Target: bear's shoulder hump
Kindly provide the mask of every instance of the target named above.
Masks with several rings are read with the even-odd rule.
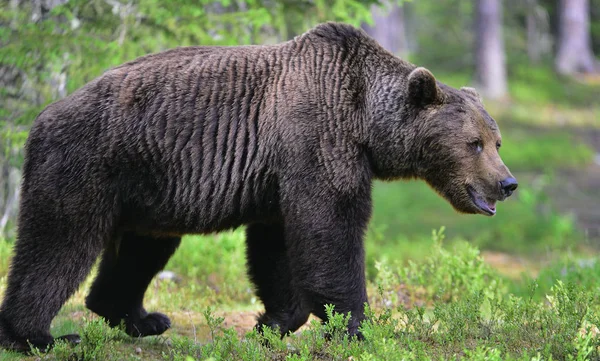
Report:
[[[327,22],[318,25],[306,33],[306,35],[313,35],[327,41],[338,43],[345,43],[348,41],[360,39],[364,39],[366,35],[362,30],[348,24],[333,22]]]

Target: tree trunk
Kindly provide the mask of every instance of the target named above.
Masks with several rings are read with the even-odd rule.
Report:
[[[541,52],[539,38],[538,33],[539,35],[538,23],[536,13],[537,4],[537,0],[527,0],[527,15],[526,19],[527,35],[527,51],[529,59],[532,63],[538,63],[540,59]]]
[[[19,162],[14,160],[22,157],[22,146],[11,134],[17,134],[24,131],[24,125],[15,124],[15,120],[22,112],[24,103],[40,104],[44,101],[43,94],[35,86],[37,79],[32,81],[27,72],[20,69],[9,60],[8,64],[0,64],[0,86],[3,90],[3,95],[0,99],[0,108],[6,109],[9,115],[5,121],[0,123],[0,239],[6,237],[10,238],[14,235],[19,197],[21,173]],[[52,9],[67,2],[69,0],[33,0],[29,2],[18,0],[6,1],[14,15],[9,24],[0,24],[5,26],[13,32],[19,27],[28,26],[32,23],[41,21],[49,16]],[[50,69],[50,77],[49,82],[55,94],[53,100],[66,96],[66,73],[62,71],[65,66],[54,66],[45,62],[44,69]],[[25,5],[31,6],[28,19],[21,19],[18,15],[25,13]],[[4,40],[0,40],[0,46],[4,46]],[[18,23],[23,20],[26,24]],[[40,76],[38,73],[33,76]]]
[[[405,26],[403,5],[396,4],[389,0],[381,2],[383,6],[373,5],[371,9],[374,22],[374,26],[364,24],[363,28],[367,33],[381,44],[385,48],[394,54],[402,57],[408,53],[408,46]]]
[[[570,75],[577,73],[591,73],[596,71],[596,61],[593,54],[591,46],[590,23],[590,15],[589,0],[559,0],[559,13],[557,54],[555,64],[557,72],[561,74]]]
[[[502,34],[502,11],[501,0],[477,0],[476,9],[476,82],[481,94],[485,97],[492,99],[497,99],[506,96],[507,92],[507,87],[505,53],[504,44]]]
[[[527,36],[527,52],[529,59],[532,63],[538,63],[543,57],[552,56],[553,39],[554,37],[551,30],[549,13],[545,7],[537,0],[527,0],[527,14],[526,18]]]

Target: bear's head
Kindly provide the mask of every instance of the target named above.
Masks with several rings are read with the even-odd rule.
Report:
[[[417,177],[424,180],[450,203],[458,212],[493,216],[496,212],[496,202],[506,199],[517,187],[517,182],[503,162],[499,153],[502,141],[499,129],[495,121],[485,110],[477,92],[471,88],[456,89],[437,82],[434,76],[427,69],[419,67],[411,71],[407,79],[400,84],[403,106],[399,107],[397,112],[388,113],[375,122],[378,143],[374,148],[379,148],[375,162],[375,173],[384,179]]]
[[[485,110],[478,94],[473,88],[463,88],[459,90],[437,83],[433,75],[426,68],[417,68],[410,73],[408,80],[408,95],[414,109],[418,110],[417,123],[424,125],[417,134],[417,143],[421,153],[422,161],[417,176],[423,179],[451,203],[457,211],[465,213],[478,213],[490,216],[496,214],[496,202],[504,200],[517,188],[517,182],[503,162],[499,153],[502,141],[499,129],[495,121]]]

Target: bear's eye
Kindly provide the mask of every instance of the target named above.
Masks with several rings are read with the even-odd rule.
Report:
[[[501,142],[497,142],[496,145],[497,150],[499,150],[501,147]]]
[[[483,144],[481,140],[478,140],[474,141],[469,144],[472,149],[477,153],[478,153],[482,152],[483,148]]]

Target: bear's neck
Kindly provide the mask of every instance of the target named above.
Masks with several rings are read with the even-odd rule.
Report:
[[[386,180],[413,178],[417,176],[418,162],[418,151],[416,145],[418,126],[415,121],[417,116],[414,109],[407,104],[407,82],[408,74],[413,70],[415,66],[389,54],[389,53],[378,54],[379,58],[368,62],[375,65],[366,75],[369,83],[367,97],[368,116],[366,120],[368,124],[367,148],[373,172],[377,179]]]

